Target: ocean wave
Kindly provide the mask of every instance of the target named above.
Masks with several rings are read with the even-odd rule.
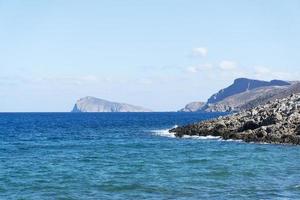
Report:
[[[152,130],[151,132],[155,135],[164,137],[175,138],[175,133],[170,133],[169,130],[175,128],[179,127],[176,125],[174,125],[174,126],[168,129]],[[221,137],[219,136],[210,136],[212,135],[204,136],[190,136],[187,135],[183,136],[183,139],[191,139],[208,140],[221,140]]]
[[[166,137],[175,138],[175,133],[170,133],[169,130],[175,128],[179,127],[177,126],[179,125],[175,125],[169,129],[151,130],[153,131],[151,131],[154,135],[163,136],[161,137]]]
[[[192,136],[186,135],[182,137],[188,139],[193,139],[208,140],[221,140],[223,139],[219,136],[214,136],[210,135],[206,136]]]
[[[243,140],[237,139],[231,139],[223,140],[225,139],[220,139],[220,140],[228,142],[243,142]]]
[[[229,139],[225,140],[220,136],[214,136],[210,135],[204,136],[193,136],[185,135],[181,138],[185,139],[189,139],[204,140],[213,140],[217,141],[234,142],[242,142],[242,140],[237,140]],[[172,138],[176,138],[175,133],[170,133],[169,130],[178,127],[178,125],[174,125],[174,126],[168,129],[151,130],[151,133],[154,135],[164,137]]]

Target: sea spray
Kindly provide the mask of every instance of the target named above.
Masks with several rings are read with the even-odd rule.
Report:
[[[166,129],[164,129],[154,130],[150,131],[155,135],[165,137],[175,138],[175,133],[171,133],[169,132],[170,128]],[[177,126],[179,125],[175,125],[170,129],[175,128],[179,127]]]

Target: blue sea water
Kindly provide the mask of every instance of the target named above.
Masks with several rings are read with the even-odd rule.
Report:
[[[300,147],[288,145],[249,144],[247,143],[206,138],[194,138],[178,139],[168,135],[165,130],[176,125],[182,125],[218,116],[218,114],[188,113],[99,113],[95,114],[63,113],[2,113],[0,117],[0,199],[147,199],[300,199]]]

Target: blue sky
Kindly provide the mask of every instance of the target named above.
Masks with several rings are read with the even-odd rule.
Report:
[[[273,79],[300,80],[299,50],[300,46],[300,1],[296,0],[228,0],[224,1],[220,0],[131,0],[97,1],[53,0],[29,1],[0,0],[0,112],[29,111],[69,111],[77,99],[84,96],[94,96],[105,99],[139,105],[160,111],[177,110],[190,101],[205,100],[213,93],[232,82],[234,78],[246,77],[269,80]]]

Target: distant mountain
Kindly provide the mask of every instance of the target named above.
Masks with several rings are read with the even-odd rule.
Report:
[[[88,96],[80,99],[77,101],[72,111],[73,112],[151,112],[151,110],[149,109],[124,103],[111,102],[109,101],[93,97]]]
[[[213,104],[206,104],[206,105],[203,109],[204,111],[209,112],[233,112],[252,108],[266,103],[271,100],[276,99],[276,97],[279,97],[278,94],[283,93],[288,90],[289,87],[285,86],[268,86],[266,87],[262,87],[251,90],[245,92],[230,96],[224,99],[223,100]],[[284,94],[282,98],[287,96],[289,96]]]
[[[196,112],[201,110],[206,103],[204,102],[192,102],[188,104],[184,107],[184,108],[179,111],[180,112]]]
[[[249,79],[245,78],[239,78],[235,80],[234,79],[234,83],[228,87],[220,90],[218,93],[212,95],[207,101],[208,104],[210,104],[218,102],[226,98],[227,97],[237,94],[255,89],[260,87],[275,86],[282,86],[291,85],[288,82],[279,80],[273,80],[269,82],[265,81]]]
[[[243,78],[240,78],[235,80],[233,84],[228,87],[221,90],[217,93],[211,96],[208,100],[206,104],[200,107],[195,111],[208,112],[235,112],[255,107],[276,99],[281,99],[287,97],[292,94],[300,92],[300,82],[289,82],[278,80],[274,80],[269,82],[265,81],[255,80]],[[190,112],[195,112],[194,110]]]

